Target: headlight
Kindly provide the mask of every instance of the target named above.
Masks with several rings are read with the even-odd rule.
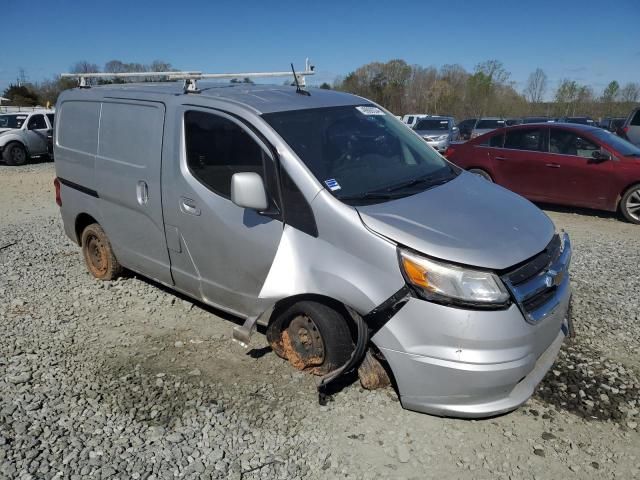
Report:
[[[507,305],[510,297],[501,280],[492,272],[461,267],[433,260],[405,250],[400,250],[400,261],[406,280],[418,290],[426,299],[440,303],[457,303],[462,305],[480,307],[502,307]]]

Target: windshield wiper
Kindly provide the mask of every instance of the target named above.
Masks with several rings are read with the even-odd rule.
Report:
[[[359,194],[353,195],[341,196],[337,197],[340,201],[349,200],[358,200],[381,199],[390,199],[399,198],[407,195],[388,192],[376,191],[370,191]]]
[[[387,192],[393,192],[404,189],[410,187],[424,184],[428,184],[429,187],[440,185],[449,181],[453,176],[438,177],[431,175],[427,175],[425,176],[416,178],[393,186],[389,187],[384,190]]]

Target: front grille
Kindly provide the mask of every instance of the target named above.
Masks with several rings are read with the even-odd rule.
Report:
[[[536,323],[545,317],[553,299],[555,298],[559,288],[566,283],[567,270],[571,254],[570,243],[566,235],[564,249],[560,236],[556,234],[544,250],[532,258],[504,273],[502,279],[509,289],[517,304],[529,322]]]

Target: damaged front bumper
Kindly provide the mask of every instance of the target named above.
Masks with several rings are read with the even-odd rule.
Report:
[[[505,310],[470,310],[441,305],[412,297],[372,336],[372,341],[384,356],[394,374],[403,408],[443,416],[478,418],[500,414],[514,409],[528,400],[556,358],[564,339],[572,330],[570,315],[571,291],[568,273],[554,289],[552,297],[542,306],[537,306],[535,322],[525,317],[520,304],[513,304]],[[569,244],[561,266],[565,272],[570,258]]]

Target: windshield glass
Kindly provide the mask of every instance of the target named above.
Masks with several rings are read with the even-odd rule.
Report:
[[[276,130],[317,178],[334,196],[350,204],[377,203],[393,198],[414,194],[432,186],[446,182],[458,174],[458,169],[450,164],[403,124],[374,106],[342,106],[263,114],[264,119]]]
[[[495,129],[500,128],[505,126],[505,121],[503,120],[493,120],[488,119],[484,120],[479,120],[476,125],[475,129]]]
[[[590,132],[595,137],[611,147],[624,156],[629,156],[640,157],[640,148],[626,140],[606,130],[600,129]]]
[[[415,130],[438,130],[449,131],[449,124],[448,120],[429,119],[427,120],[421,120],[415,125]]]
[[[12,114],[14,115],[3,114],[5,115],[0,115],[0,128],[6,128],[17,129],[21,128],[24,122],[27,118],[27,115],[21,114],[23,115],[18,115]]]

